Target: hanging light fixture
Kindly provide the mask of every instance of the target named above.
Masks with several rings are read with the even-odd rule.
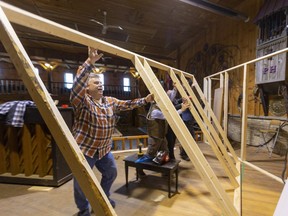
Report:
[[[50,63],[51,62],[42,61],[38,61],[39,64],[47,71],[48,70],[52,70],[56,68],[56,67],[60,64],[56,62],[52,62]]]
[[[130,67],[129,73],[130,72],[134,78],[139,79],[140,77],[140,73],[139,75],[138,71],[135,71],[137,70],[133,67]]]
[[[47,88],[48,92],[52,93],[52,74],[51,74],[54,69],[60,64],[56,62],[50,62],[42,61],[37,62],[44,68],[47,73]]]

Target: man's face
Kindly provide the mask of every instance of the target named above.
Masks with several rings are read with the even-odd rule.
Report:
[[[87,89],[88,89],[88,93],[96,99],[100,99],[103,95],[103,86],[101,81],[100,78],[96,77],[94,77],[89,79]]]

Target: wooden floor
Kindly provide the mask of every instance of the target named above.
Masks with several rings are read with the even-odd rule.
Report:
[[[125,187],[124,158],[128,153],[114,154],[118,165],[118,177],[112,188],[112,193],[111,198],[115,200],[117,205],[115,209],[118,216],[143,216],[150,215],[165,216],[169,215],[188,216],[211,216],[222,215],[221,211],[215,203],[213,198],[200,178],[191,162],[181,161],[180,165],[179,182],[179,194],[176,195],[169,199],[167,195],[167,190],[166,179],[159,174],[148,171],[145,172],[150,175],[136,182],[135,171],[130,168],[129,179],[129,191]],[[47,191],[41,191],[30,186],[11,184],[0,184],[0,215],[18,216],[29,216],[33,215],[52,216],[60,216],[75,215],[77,211],[73,199],[72,180],[57,188],[53,188]],[[252,169],[247,166],[243,166],[242,201],[242,215],[247,216],[253,216],[257,215],[266,216],[272,216],[283,188],[283,184],[275,181]],[[273,154],[270,160],[267,151],[262,148],[258,153],[256,148],[248,148],[248,159],[264,159],[270,162],[255,162],[254,164],[270,171],[281,177],[282,170],[284,166],[283,161],[275,161],[275,159],[284,159],[279,156]],[[200,143],[199,146],[209,162],[230,198],[233,200],[233,189],[215,157],[210,147],[204,143]],[[176,158],[179,153],[178,147],[176,147]],[[99,180],[99,173],[95,170],[96,174]]]

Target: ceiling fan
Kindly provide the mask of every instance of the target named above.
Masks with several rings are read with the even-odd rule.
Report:
[[[111,28],[122,30],[124,29],[120,26],[114,25],[107,25],[106,16],[107,16],[107,12],[105,11],[103,11],[104,18],[103,23],[100,22],[94,19],[90,19],[91,22],[94,22],[102,26],[102,34],[106,34],[108,29]]]

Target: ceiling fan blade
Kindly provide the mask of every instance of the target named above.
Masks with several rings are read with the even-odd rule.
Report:
[[[98,24],[102,26],[103,26],[103,23],[100,22],[94,19],[90,19],[90,21]]]
[[[124,29],[120,26],[112,25],[107,25],[107,28],[116,28],[122,30]]]

